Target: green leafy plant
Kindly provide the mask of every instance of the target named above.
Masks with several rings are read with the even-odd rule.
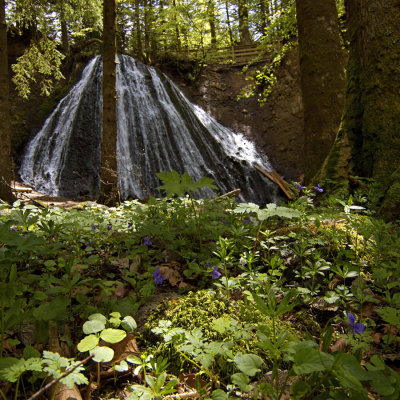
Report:
[[[93,356],[92,360],[98,363],[98,384],[100,381],[100,363],[105,362],[110,362],[114,356],[114,350],[106,345],[101,345],[100,339],[107,343],[112,344],[118,343],[126,337],[127,333],[133,332],[136,328],[136,322],[131,316],[127,316],[121,319],[121,314],[118,312],[112,312],[108,319],[103,315],[99,313],[90,315],[87,321],[83,325],[82,330],[86,336],[79,342],[77,347],[80,352],[88,352]]]

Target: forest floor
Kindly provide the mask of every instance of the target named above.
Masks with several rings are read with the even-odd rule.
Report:
[[[35,203],[36,202],[40,204],[45,207],[61,207],[67,209],[78,206],[81,202],[74,201],[66,198],[48,195],[40,193],[36,191],[32,188],[21,183],[22,182],[14,181],[11,184],[13,191],[19,201],[20,200],[23,204]]]
[[[285,205],[268,204],[263,208],[251,203],[237,203],[232,199],[193,200],[191,193],[197,186],[191,181],[187,197],[151,199],[147,204],[129,200],[112,209],[90,202],[81,203],[43,195],[15,182],[15,188],[22,201],[11,206],[0,204],[0,400],[46,398],[37,393],[46,382],[52,381],[58,389],[48,398],[145,400],[189,398],[224,400],[236,398],[291,399],[399,399],[400,395],[400,234],[397,223],[378,220],[368,208],[367,194],[361,193],[351,195],[319,186],[308,188],[293,184],[295,199]],[[163,182],[171,190],[181,191],[183,182]]]

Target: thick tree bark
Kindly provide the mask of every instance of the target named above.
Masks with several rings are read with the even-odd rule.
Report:
[[[296,0],[297,19],[298,29],[301,83],[304,111],[304,140],[305,164],[304,168],[305,182],[309,183],[321,167],[333,144],[338,130],[343,109],[345,84],[344,69],[344,57],[341,49],[335,0]]]
[[[14,199],[11,189],[12,169],[11,148],[9,110],[9,94],[8,71],[7,31],[5,16],[5,0],[0,0],[0,143],[0,199],[1,199],[11,204]]]
[[[140,8],[140,0],[135,0],[135,23],[134,27],[135,31],[136,41],[135,58],[141,61],[143,61],[143,56],[142,35],[141,29]]]
[[[350,174],[375,178],[377,194],[381,196],[381,213],[386,217],[400,217],[400,66],[400,4],[398,0],[345,0],[350,48],[347,72],[346,102],[341,127],[336,142],[324,167],[323,172],[326,176],[336,179],[347,178]]]
[[[103,85],[102,89],[103,99],[102,143],[101,182],[99,201],[108,204],[113,204],[118,198],[117,171],[116,143],[117,135],[116,102],[116,64],[115,60],[116,54],[116,5],[115,0],[104,0],[103,7]]]
[[[151,31],[151,22],[153,18],[152,1],[150,0],[144,0],[144,50],[146,57],[147,62],[151,62],[153,54],[152,50]]]
[[[207,10],[209,26],[210,26],[211,44],[214,48],[215,47],[217,42],[216,31],[216,24],[215,11],[215,7],[214,0],[209,0]]]
[[[176,0],[172,0],[172,6],[174,10],[174,15],[173,19],[175,27],[175,34],[176,46],[176,50],[179,51],[181,50],[181,38],[179,24],[177,16],[177,9]]]
[[[246,45],[251,44],[251,38],[249,29],[248,16],[248,7],[247,0],[239,0],[238,8],[239,26],[240,44],[242,45]]]
[[[65,19],[65,14],[62,8],[61,7],[60,15],[61,33],[61,37],[62,47],[65,54],[69,54],[70,50],[68,31],[67,23]]]

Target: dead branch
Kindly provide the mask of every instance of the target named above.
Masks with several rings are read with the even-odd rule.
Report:
[[[66,371],[58,378],[52,381],[45,386],[37,392],[31,396],[28,400],[32,400],[36,399],[52,387],[61,381],[61,379],[62,379],[67,376],[80,366],[84,364],[94,357],[94,355],[91,355],[86,358],[77,364],[73,367]]]

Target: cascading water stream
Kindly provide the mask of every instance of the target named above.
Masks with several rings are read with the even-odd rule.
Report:
[[[263,204],[276,200],[276,187],[251,166],[255,162],[267,170],[271,170],[268,158],[258,153],[253,144],[242,135],[233,132],[221,125],[200,108],[190,103],[170,79],[128,56],[119,54],[117,72],[117,112],[118,130],[117,147],[119,187],[122,198],[143,198],[149,195],[159,195],[155,188],[161,184],[155,174],[162,171],[170,171],[174,169],[180,173],[187,172],[195,181],[204,176],[213,178],[221,193],[240,188],[242,200]],[[94,198],[99,190],[101,147],[102,101],[101,91],[102,73],[101,57],[97,56],[84,69],[81,79],[60,103],[28,146],[20,168],[20,175],[23,182],[41,192],[72,198]],[[200,193],[205,196],[216,194],[208,190]]]

